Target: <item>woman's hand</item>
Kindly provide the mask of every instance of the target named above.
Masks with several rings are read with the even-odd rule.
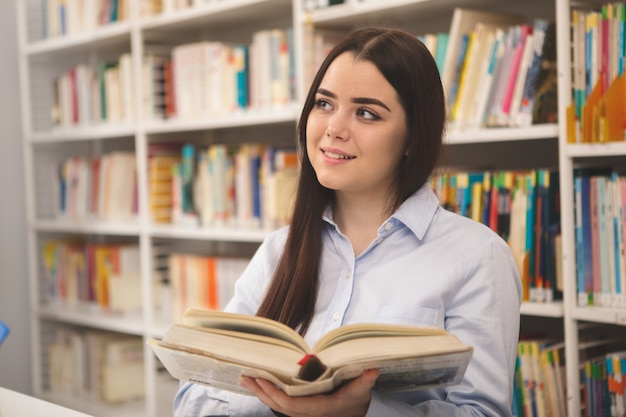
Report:
[[[364,417],[368,409],[371,397],[371,391],[378,376],[378,370],[367,370],[362,375],[331,394],[296,397],[290,397],[272,383],[260,378],[255,379],[248,377],[242,377],[241,385],[251,391],[264,403],[273,410],[291,417],[329,417],[333,416],[348,417]]]

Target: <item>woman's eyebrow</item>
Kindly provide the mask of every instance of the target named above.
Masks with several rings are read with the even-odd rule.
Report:
[[[362,104],[377,105],[386,109],[387,111],[391,112],[390,108],[381,101],[377,99],[371,98],[355,98],[351,101],[358,104]]]
[[[364,97],[362,98],[358,97],[351,100],[353,103],[362,104],[376,105],[384,108],[388,111],[391,112],[390,108],[381,101],[377,99]],[[336,99],[337,95],[325,89],[321,88],[318,89],[318,93]]]

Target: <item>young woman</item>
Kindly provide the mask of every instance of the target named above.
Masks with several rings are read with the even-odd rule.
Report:
[[[510,416],[512,385],[518,338],[521,289],[519,276],[507,244],[488,227],[442,209],[428,182],[441,150],[445,119],[444,95],[436,64],[426,47],[412,35],[403,31],[368,27],[351,34],[331,51],[316,75],[304,105],[298,129],[298,141],[302,164],[292,224],[273,233],[263,242],[237,284],[235,293],[226,310],[269,317],[297,329],[311,345],[332,328],[355,322],[381,322],[440,326],[475,349],[463,382],[451,387],[396,394],[380,394],[373,389],[378,372],[370,370],[332,394],[290,398],[265,380],[245,378],[240,383],[256,395],[248,397],[183,382],[174,404],[176,417],[223,416],[380,416]]]

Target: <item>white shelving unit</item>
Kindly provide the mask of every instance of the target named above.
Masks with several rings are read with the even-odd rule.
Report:
[[[559,119],[565,120],[565,108],[570,100],[570,5],[568,0],[531,0],[523,2],[512,0],[474,0],[461,2],[448,0],[346,0],[345,4],[307,12],[302,10],[301,0],[215,0],[204,2],[188,9],[150,17],[139,17],[139,1],[132,1],[128,20],[76,35],[44,40],[43,0],[17,0],[21,81],[30,266],[34,394],[39,397],[49,398],[42,370],[42,360],[47,325],[51,322],[107,330],[146,338],[161,335],[167,324],[158,321],[154,313],[151,275],[155,247],[159,244],[205,246],[207,251],[224,245],[248,254],[262,241],[269,230],[194,229],[152,224],[148,211],[147,168],[147,145],[152,141],[171,140],[227,141],[236,136],[280,138],[283,143],[294,143],[300,103],[272,112],[247,112],[217,118],[188,121],[175,120],[145,120],[141,115],[141,64],[144,51],[155,42],[171,46],[202,39],[215,39],[249,43],[252,32],[262,29],[293,26],[296,51],[297,96],[301,102],[308,88],[302,81],[304,72],[302,50],[304,26],[310,24],[319,27],[348,29],[370,23],[401,27],[417,33],[448,30],[453,10],[457,6],[495,11],[515,12],[531,18],[544,17],[556,21],[558,34],[559,95]],[[580,409],[578,363],[578,321],[626,325],[626,311],[580,307],[576,305],[573,205],[573,160],[590,157],[618,157],[626,154],[626,143],[616,143],[600,146],[566,144],[565,123],[519,128],[483,129],[448,133],[446,140],[447,164],[466,167],[516,168],[521,167],[560,168],[563,243],[564,301],[546,304],[524,303],[520,312],[525,317],[556,319],[561,333],[565,334],[569,416],[577,416]],[[139,244],[141,260],[143,310],[137,317],[91,315],[42,305],[42,271],[40,255],[42,241],[59,236],[80,236],[98,241],[124,239]],[[68,155],[88,155],[110,150],[135,150],[138,171],[139,216],[133,223],[115,224],[86,221],[79,223],[54,219],[50,191],[45,188],[45,169]],[[70,66],[83,61],[118,55],[124,52],[130,52],[134,66],[134,113],[139,116],[131,123],[56,129],[48,116],[52,101],[52,80]],[[98,416],[120,415],[153,417],[171,415],[171,399],[177,387],[176,382],[157,371],[156,359],[145,347],[145,401],[117,406],[107,406],[71,396],[50,399]]]

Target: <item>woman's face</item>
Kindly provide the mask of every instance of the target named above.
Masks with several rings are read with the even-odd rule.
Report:
[[[347,52],[338,56],[329,67],[316,93],[315,104],[308,117],[306,133],[307,151],[319,182],[327,188],[343,193],[382,198],[388,195],[398,165],[405,154],[407,133],[405,112],[394,89],[379,71],[374,64],[368,61],[354,61],[352,53]]]

